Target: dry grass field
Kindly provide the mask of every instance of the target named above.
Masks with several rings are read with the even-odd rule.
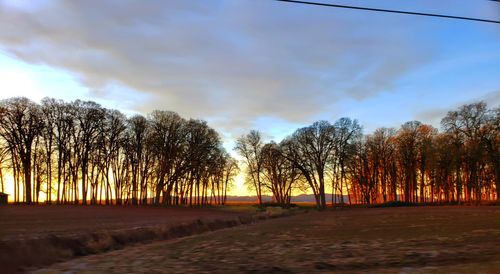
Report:
[[[64,206],[10,205],[0,207],[0,240],[19,239],[27,239],[39,237],[50,234],[59,235],[57,236],[90,232],[149,227],[153,226],[177,224],[197,220],[207,220],[231,218],[242,214],[249,207],[242,207],[243,210],[222,210],[218,209],[177,207],[170,208],[147,206],[138,207],[130,206]]]
[[[155,207],[76,206],[41,206],[11,205],[0,207],[0,273],[22,272],[24,268],[47,265],[56,262],[68,260],[74,257],[105,252],[116,249],[120,249],[132,244],[148,242],[164,239],[171,239],[205,232],[252,222],[270,215],[265,212],[257,212],[256,207],[247,205],[211,208],[195,208],[177,207],[173,208]]]
[[[37,273],[239,273],[310,273],[323,272],[358,273],[500,273],[500,207],[431,207],[346,209],[321,212],[310,211],[303,214],[235,227],[183,238],[127,247],[121,250],[83,257],[50,266],[44,269],[33,270]]]

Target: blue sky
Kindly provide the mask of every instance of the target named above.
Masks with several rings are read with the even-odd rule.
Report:
[[[262,131],[268,139],[278,141],[298,128],[320,119],[334,121],[343,116],[358,119],[368,134],[378,127],[397,127],[408,120],[418,120],[439,127],[439,121],[448,111],[466,103],[484,99],[492,108],[500,106],[500,25],[474,22],[316,7],[265,0],[91,1],[0,1],[0,97],[25,96],[37,101],[46,96],[68,100],[89,99],[128,114],[149,112],[155,109],[173,110],[185,117],[205,119],[223,135],[226,148],[231,151],[236,137],[254,128]],[[324,2],[447,14],[500,20],[500,3],[485,0],[359,1],[332,1]]]

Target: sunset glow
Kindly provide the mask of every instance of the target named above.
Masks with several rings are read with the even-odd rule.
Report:
[[[500,273],[500,0],[374,0],[25,0],[0,0],[0,274],[49,273],[488,273]]]
[[[106,16],[88,8],[84,2],[60,5],[55,1],[42,1],[35,4],[29,1],[3,1],[0,10],[2,25],[16,25],[16,29],[4,28],[0,32],[0,58],[1,98],[25,96],[37,102],[44,97],[72,100],[79,99],[96,101],[106,107],[117,108],[127,114],[147,113],[156,108],[175,111],[186,117],[201,117],[222,133],[226,150],[236,157],[240,157],[233,151],[234,140],[249,128],[257,128],[265,133],[265,139],[278,142],[298,128],[320,119],[332,120],[347,116],[359,120],[368,134],[378,127],[397,127],[408,120],[419,120],[439,128],[439,122],[448,110],[463,104],[483,100],[494,106],[500,104],[500,52],[498,26],[455,21],[439,21],[399,16],[386,17],[349,11],[344,13],[306,6],[300,7],[270,2],[243,1],[237,5],[229,1],[206,4],[195,1],[178,1],[153,9],[124,8]],[[404,9],[427,9],[495,18],[494,3],[473,4],[468,0],[456,5],[424,1],[420,3],[397,3]],[[180,25],[191,31],[182,36],[153,46],[164,35],[174,35]],[[244,175],[239,175],[232,193],[240,195],[249,194],[243,184]],[[139,22],[123,37],[121,22]],[[135,42],[145,49],[141,54],[122,39]],[[82,24],[71,21],[73,13],[90,21]],[[307,41],[322,41],[308,45],[307,51],[296,49]],[[90,25],[104,19],[110,21],[97,28]],[[359,19],[366,16],[372,21],[369,26]],[[258,18],[250,16],[259,10],[266,10]],[[191,9],[194,16],[177,16]],[[380,1],[380,6],[395,4],[390,1]],[[200,43],[199,39],[210,39],[211,44]],[[69,32],[59,25],[74,26]],[[357,32],[343,30],[348,25]],[[151,18],[158,27],[148,24]],[[47,18],[38,24],[36,18]],[[224,38],[217,35],[223,30]],[[205,27],[200,29],[200,19]],[[458,31],[463,35],[452,35]]]

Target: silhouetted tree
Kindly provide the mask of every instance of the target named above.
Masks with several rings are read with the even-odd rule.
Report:
[[[148,154],[146,148],[149,131],[149,125],[147,119],[143,116],[139,115],[135,115],[127,120],[127,126],[126,130],[127,138],[125,153],[129,159],[131,167],[132,202],[132,204],[137,205],[140,199],[143,203],[147,203],[147,185],[145,184],[148,176],[147,172],[150,161],[148,161]]]
[[[283,154],[292,164],[296,168],[300,171],[302,175],[308,183],[315,196],[317,207],[321,209],[326,208],[325,187],[325,174],[328,162],[331,158],[333,150],[335,146],[335,128],[328,121],[319,121],[310,126],[299,129],[291,136],[285,139],[283,143]]]
[[[11,148],[12,157],[18,157],[21,165],[19,170],[23,176],[25,199],[26,203],[32,203],[32,176],[33,150],[35,140],[41,132],[43,128],[43,123],[40,108],[38,105],[26,98],[18,97],[0,101],[0,136],[8,143]]]
[[[264,144],[262,139],[261,132],[253,130],[246,135],[239,137],[236,141],[236,145],[235,149],[244,159],[246,165],[247,173],[250,182],[252,187],[256,192],[258,203],[260,206],[262,203],[262,162],[261,151]]]
[[[44,193],[48,203],[54,200],[58,203],[85,203],[128,204],[151,203],[197,205],[226,203],[227,192],[239,170],[237,162],[224,150],[219,134],[202,120],[185,120],[174,112],[155,110],[147,117],[138,115],[128,118],[117,110],[108,110],[93,102],[75,101],[69,103],[45,97],[39,105],[26,98],[13,98],[0,101],[0,190],[5,191],[4,175],[13,175],[14,202],[37,203]],[[265,192],[272,193],[275,201],[285,206],[289,205],[293,189],[313,192],[318,208],[326,208],[325,179],[332,182],[332,203],[343,202],[344,192],[348,195],[349,203],[376,203],[399,200],[410,202],[478,202],[500,198],[500,108],[488,109],[484,101],[463,106],[450,112],[441,121],[443,132],[416,121],[406,122],[399,130],[380,128],[368,135],[362,135],[360,126],[355,119],[341,118],[332,125],[325,120],[297,130],[278,144],[273,142],[264,144],[261,133],[255,130],[237,139],[235,150],[244,158],[248,182],[256,192],[260,205]]]
[[[461,106],[458,111],[450,111],[442,121],[442,124],[446,131],[453,134],[457,140],[457,144],[463,152],[462,160],[465,182],[465,200],[470,201],[474,196],[477,201],[481,200],[482,183],[479,179],[479,173],[484,163],[484,143],[488,119],[486,105],[483,101],[478,103]],[[459,181],[460,173],[457,169],[457,181]],[[461,187],[459,188],[458,198],[462,193]]]
[[[293,188],[295,183],[299,176],[299,172],[288,159],[284,157],[281,148],[278,144],[272,142],[264,145],[261,151],[262,165],[263,173],[265,180],[264,186],[270,190],[273,195],[275,201],[284,207],[289,207]]]
[[[421,125],[421,123],[417,121],[411,121],[403,124],[397,134],[397,139],[399,159],[403,178],[403,188],[404,200],[407,202],[416,202],[417,182],[418,145],[418,129]]]
[[[352,120],[349,118],[343,117],[335,122],[333,134],[334,147],[332,151],[332,177],[334,181],[331,186],[337,185],[340,192],[340,200],[343,205],[344,201],[344,196],[343,194],[344,184],[347,191],[349,202],[351,204],[351,198],[348,185],[345,181],[346,179],[346,167],[349,160],[353,155],[354,148],[353,144],[355,140],[361,136],[362,132],[362,127],[358,124],[357,120]],[[334,194],[335,187],[332,187],[332,198]]]

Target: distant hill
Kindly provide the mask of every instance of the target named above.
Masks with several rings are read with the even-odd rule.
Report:
[[[227,201],[230,202],[256,202],[257,200],[256,196],[227,196]],[[291,198],[292,203],[295,202],[310,202],[314,203],[315,199],[313,194],[301,194],[296,196],[292,196],[292,200]],[[272,200],[272,196],[266,195],[262,196],[264,202],[271,202]],[[327,202],[331,202],[331,194],[326,194],[326,198]],[[348,200],[348,199],[347,195],[344,195],[344,200],[347,204]]]
[[[227,197],[227,201],[230,202],[255,202],[257,201],[257,197],[255,196],[232,196],[228,195]],[[262,198],[264,202],[268,202],[272,201],[272,196],[268,196],[266,195],[262,197]]]
[[[302,195],[292,196],[291,202],[315,202],[315,199],[313,194],[300,194]],[[331,202],[331,194],[325,194],[327,203]],[[348,196],[346,195],[344,195],[344,202],[348,203]],[[338,200],[336,201],[339,202]],[[338,197],[336,198],[338,199]]]

